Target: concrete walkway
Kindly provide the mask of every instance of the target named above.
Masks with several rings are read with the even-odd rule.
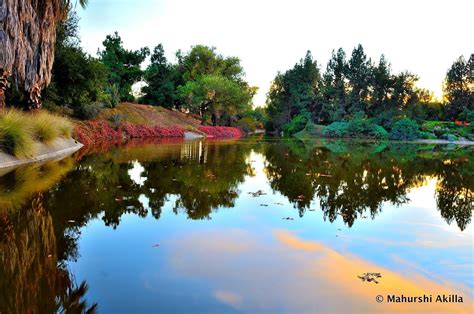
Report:
[[[60,159],[70,155],[80,149],[83,145],[73,139],[58,138],[50,144],[48,145],[41,143],[36,143],[37,147],[36,153],[33,157],[23,158],[19,159],[15,157],[2,152],[0,152],[0,172],[4,173],[5,172],[22,165],[31,163],[44,161],[54,159]]]

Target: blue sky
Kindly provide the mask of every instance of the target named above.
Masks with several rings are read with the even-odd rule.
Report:
[[[474,9],[474,1],[464,0],[441,1],[409,0],[386,1],[364,0],[309,1],[297,0],[290,1],[244,0],[237,1],[213,0],[91,0],[86,10],[79,9],[82,44],[89,53],[95,55],[106,35],[118,31],[128,49],[135,49],[145,46],[152,48],[162,42],[168,57],[172,62],[177,49],[188,50],[192,45],[201,44],[215,46],[220,53],[240,57],[250,83],[261,88],[254,101],[259,106],[265,102],[265,95],[272,80],[278,71],[285,71],[305,55],[307,50],[311,50],[314,56],[324,69],[333,49],[343,47],[349,56],[353,47],[361,43],[370,57],[377,60],[382,53],[386,55],[395,72],[408,70],[420,76],[419,86],[433,90],[436,96],[441,96],[441,84],[447,70],[454,60],[461,55],[468,56],[474,52],[474,41],[472,37],[472,13]]]

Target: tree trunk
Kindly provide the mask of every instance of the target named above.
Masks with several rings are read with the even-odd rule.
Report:
[[[16,89],[25,94],[27,101],[28,109],[41,108],[40,92],[51,82],[51,71],[54,59],[54,49],[56,37],[56,25],[64,16],[66,9],[65,1],[57,0],[0,0],[0,106],[4,105],[4,92],[7,87],[4,82],[11,76],[11,81]]]

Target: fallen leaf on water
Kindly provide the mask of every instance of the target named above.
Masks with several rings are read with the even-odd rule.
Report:
[[[376,279],[376,278],[380,278],[383,276],[379,273],[365,273],[361,276],[356,276],[364,282],[366,281],[369,282],[373,282],[377,284],[379,283]]]

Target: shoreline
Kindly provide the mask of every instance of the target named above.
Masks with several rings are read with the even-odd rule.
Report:
[[[40,162],[57,159],[61,159],[70,155],[81,149],[84,145],[80,143],[72,138],[67,139],[63,138],[58,138],[49,145],[41,143],[37,143],[34,145],[38,145],[38,151],[33,156],[26,158],[17,158],[13,156],[0,151],[0,174],[4,174],[20,166],[28,164]]]

